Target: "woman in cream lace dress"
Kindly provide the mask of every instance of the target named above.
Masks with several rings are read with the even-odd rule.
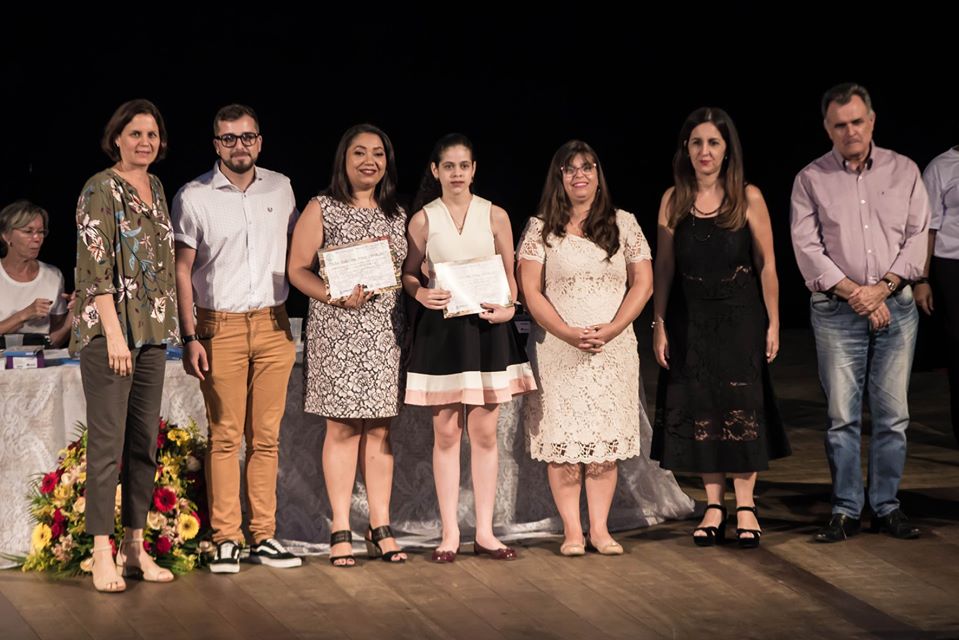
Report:
[[[650,248],[633,214],[613,208],[596,153],[584,142],[572,141],[562,146],[553,157],[537,216],[530,218],[518,250],[520,282],[526,305],[535,321],[526,347],[541,391],[528,396],[523,412],[532,458],[547,462],[550,487],[565,528],[562,555],[582,555],[589,546],[609,556],[624,552],[608,531],[607,522],[617,485],[617,462],[640,455],[641,429],[648,435],[651,430],[641,402],[638,349],[632,325],[653,292]],[[664,492],[679,493],[672,475],[656,470],[645,460],[644,480],[671,484]],[[580,518],[580,491],[585,484],[589,514],[589,534],[584,536]]]

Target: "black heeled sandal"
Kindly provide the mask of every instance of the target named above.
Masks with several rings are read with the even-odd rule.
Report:
[[[716,509],[722,512],[722,522],[717,526],[698,527],[694,529],[692,537],[696,545],[702,547],[706,547],[725,543],[725,534],[727,514],[727,510],[725,506],[717,504],[708,504],[704,510]],[[698,531],[704,531],[707,535],[701,536],[694,535]]]
[[[350,530],[342,530],[331,533],[330,539],[331,555],[329,559],[331,564],[336,567],[346,568],[356,566],[355,558],[352,553],[346,555],[332,556],[332,547],[337,544],[346,543],[352,543],[352,534]],[[337,562],[342,560],[347,561],[337,565]]]
[[[378,543],[387,538],[395,537],[389,525],[385,525],[375,528],[370,525],[369,532],[369,537],[365,538],[368,555],[370,559],[380,558],[386,562],[391,562],[402,563],[406,561],[405,557],[400,559],[394,560],[399,554],[406,554],[402,549],[384,552]]]
[[[760,544],[760,539],[763,531],[756,529],[749,529],[737,527],[736,531],[738,544],[742,548],[757,548]],[[756,516],[758,522],[758,512],[755,506],[749,507],[743,506],[736,509],[737,513],[741,511],[750,511]],[[753,534],[744,538],[743,534]]]

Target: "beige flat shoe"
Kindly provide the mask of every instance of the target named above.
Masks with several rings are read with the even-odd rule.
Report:
[[[613,540],[602,545],[597,546],[592,543],[587,535],[585,545],[587,550],[595,551],[603,555],[622,555],[624,551],[623,547],[617,542]]]
[[[107,576],[98,578],[95,572],[96,564],[94,561],[93,581],[94,587],[98,592],[111,593],[119,593],[125,591],[127,585],[121,576],[115,573],[111,576]],[[106,551],[112,552],[111,546],[93,548],[92,552],[95,553]]]
[[[560,554],[563,556],[570,557],[581,556],[585,555],[585,541],[582,543],[565,543],[560,546]]]

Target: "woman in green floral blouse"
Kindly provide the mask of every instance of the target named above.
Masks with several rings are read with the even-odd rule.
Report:
[[[78,252],[76,274],[77,295],[70,350],[80,354],[80,367],[87,407],[88,445],[86,502],[86,531],[94,536],[93,581],[98,591],[119,592],[126,588],[123,577],[140,577],[146,581],[167,582],[174,578],[168,570],[159,568],[143,547],[143,527],[152,502],[159,417],[165,367],[165,344],[177,341],[173,234],[162,184],[147,170],[154,161],[163,157],[167,144],[166,130],[158,109],[147,100],[132,100],[120,106],[106,125],[101,147],[116,164],[88,179],[77,206]],[[117,474],[121,475],[121,520],[126,532],[113,563],[111,537],[113,530]]]

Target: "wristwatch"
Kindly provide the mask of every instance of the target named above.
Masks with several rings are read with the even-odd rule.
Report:
[[[891,279],[887,277],[883,277],[881,280],[886,286],[889,290],[890,294],[895,293],[898,287],[897,283]]]
[[[195,334],[185,335],[181,336],[181,343],[185,345],[191,342],[196,341],[200,338]]]

